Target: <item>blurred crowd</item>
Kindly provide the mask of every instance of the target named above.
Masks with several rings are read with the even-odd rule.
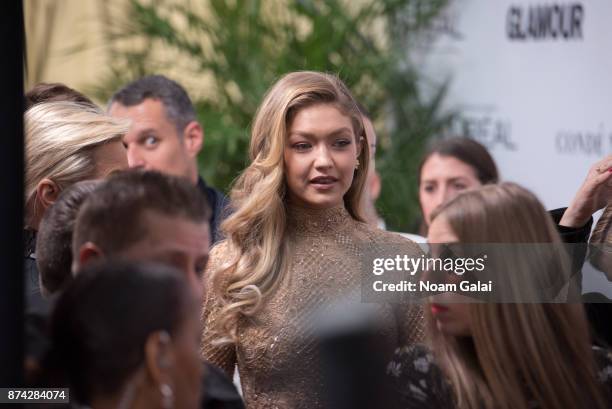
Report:
[[[158,74],[141,78],[117,90],[103,110],[80,92],[58,83],[36,85],[26,93],[25,132],[26,170],[24,238],[25,242],[26,351],[25,368],[29,385],[37,387],[69,387],[72,408],[416,408],[507,409],[609,408],[612,404],[612,339],[610,306],[612,271],[612,154],[592,164],[581,186],[563,186],[576,192],[566,208],[546,210],[535,193],[501,178],[496,163],[485,147],[468,137],[432,140],[418,168],[418,193],[423,222],[420,232],[388,232],[375,204],[382,186],[375,164],[377,137],[370,115],[336,75],[305,71],[286,74],[268,89],[252,121],[248,160],[226,196],[199,176],[197,158],[204,145],[206,124],[200,124],[187,91],[177,82]],[[429,295],[418,302],[366,304],[361,302],[363,250],[384,252],[388,245],[411,256],[445,257],[443,243],[566,244],[567,265],[543,258],[528,265],[510,260],[501,268],[504,274],[526,280],[545,274],[565,278],[564,296],[547,303],[474,302],[449,293]],[[518,298],[519,286],[506,290]]]

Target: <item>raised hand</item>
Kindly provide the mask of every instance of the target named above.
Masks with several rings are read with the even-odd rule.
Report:
[[[569,207],[565,212],[559,224],[563,226],[577,228],[585,225],[594,212],[612,203],[612,154],[594,164],[590,169],[583,183],[577,192]]]

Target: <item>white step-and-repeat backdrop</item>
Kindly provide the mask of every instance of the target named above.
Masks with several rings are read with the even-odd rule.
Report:
[[[464,117],[453,126],[453,134],[471,136],[489,148],[498,164],[503,179],[518,182],[535,192],[549,209],[567,205],[582,182],[590,165],[612,151],[612,0],[591,0],[568,2],[533,0],[514,1],[490,0],[451,0],[450,5],[436,22],[433,29],[419,40],[419,52],[416,62],[433,81],[451,80],[446,108],[460,110]]]

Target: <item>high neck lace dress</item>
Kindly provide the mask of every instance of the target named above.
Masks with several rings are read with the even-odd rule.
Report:
[[[208,330],[216,321],[221,305],[209,284],[203,312],[204,331],[202,352],[204,359],[222,368],[231,376],[236,363],[238,367],[246,406],[250,409],[277,408],[325,408],[324,398],[321,394],[323,377],[315,333],[318,321],[316,312],[342,299],[353,297],[353,301],[359,304],[360,298],[353,295],[360,289],[361,272],[359,264],[362,246],[373,248],[390,244],[405,246],[407,252],[417,255],[420,251],[417,245],[396,234],[385,232],[353,219],[343,206],[324,210],[313,210],[293,206],[287,209],[288,271],[274,293],[263,300],[263,305],[253,316],[241,316],[237,328],[238,340],[236,344],[219,346],[214,343],[214,336]],[[381,339],[388,343],[390,356],[398,345],[405,346],[421,341],[424,336],[422,309],[414,305],[380,305]],[[221,242],[211,253],[208,273],[224,262],[226,244]]]

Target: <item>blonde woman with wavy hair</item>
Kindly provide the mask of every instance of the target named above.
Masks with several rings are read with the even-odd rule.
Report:
[[[612,353],[592,346],[588,325],[582,304],[554,303],[445,303],[439,301],[449,294],[431,296],[426,309],[426,318],[430,335],[431,351],[422,346],[401,349],[389,366],[389,373],[394,376],[401,395],[402,408],[512,409],[609,408],[611,403],[609,393],[612,386]],[[552,220],[536,197],[524,188],[512,183],[501,183],[462,193],[433,212],[428,235],[428,243],[480,243],[531,244],[552,243],[552,247],[561,243]],[[536,263],[531,272],[533,276],[552,273],[563,264],[553,266],[553,260],[547,257],[543,265]],[[529,280],[517,260],[503,267],[504,273],[517,275],[516,280]]]
[[[129,123],[123,120],[115,119],[105,115],[101,109],[92,105],[67,101],[37,103],[25,113],[25,144],[26,178],[25,196],[26,210],[26,224],[29,229],[36,230],[44,212],[55,200],[62,190],[81,180],[101,178],[115,170],[127,168],[127,159],[121,138],[129,128]]]
[[[407,252],[418,253],[416,245],[396,235],[369,227],[363,220],[359,206],[369,163],[368,147],[363,138],[363,126],[359,110],[348,89],[336,76],[317,72],[294,72],[284,76],[268,91],[255,116],[250,145],[250,164],[237,179],[231,192],[231,204],[234,211],[221,226],[226,239],[213,249],[206,275],[208,282],[203,317],[205,325],[203,348],[204,357],[231,375],[237,363],[247,408],[325,408],[322,392],[319,353],[314,333],[317,325],[316,312],[329,303],[352,296],[360,284],[360,246],[366,244],[372,248],[388,243],[406,245]],[[422,338],[423,330],[420,309],[407,307],[402,310],[381,307],[382,336],[394,347],[399,343],[408,344]]]

